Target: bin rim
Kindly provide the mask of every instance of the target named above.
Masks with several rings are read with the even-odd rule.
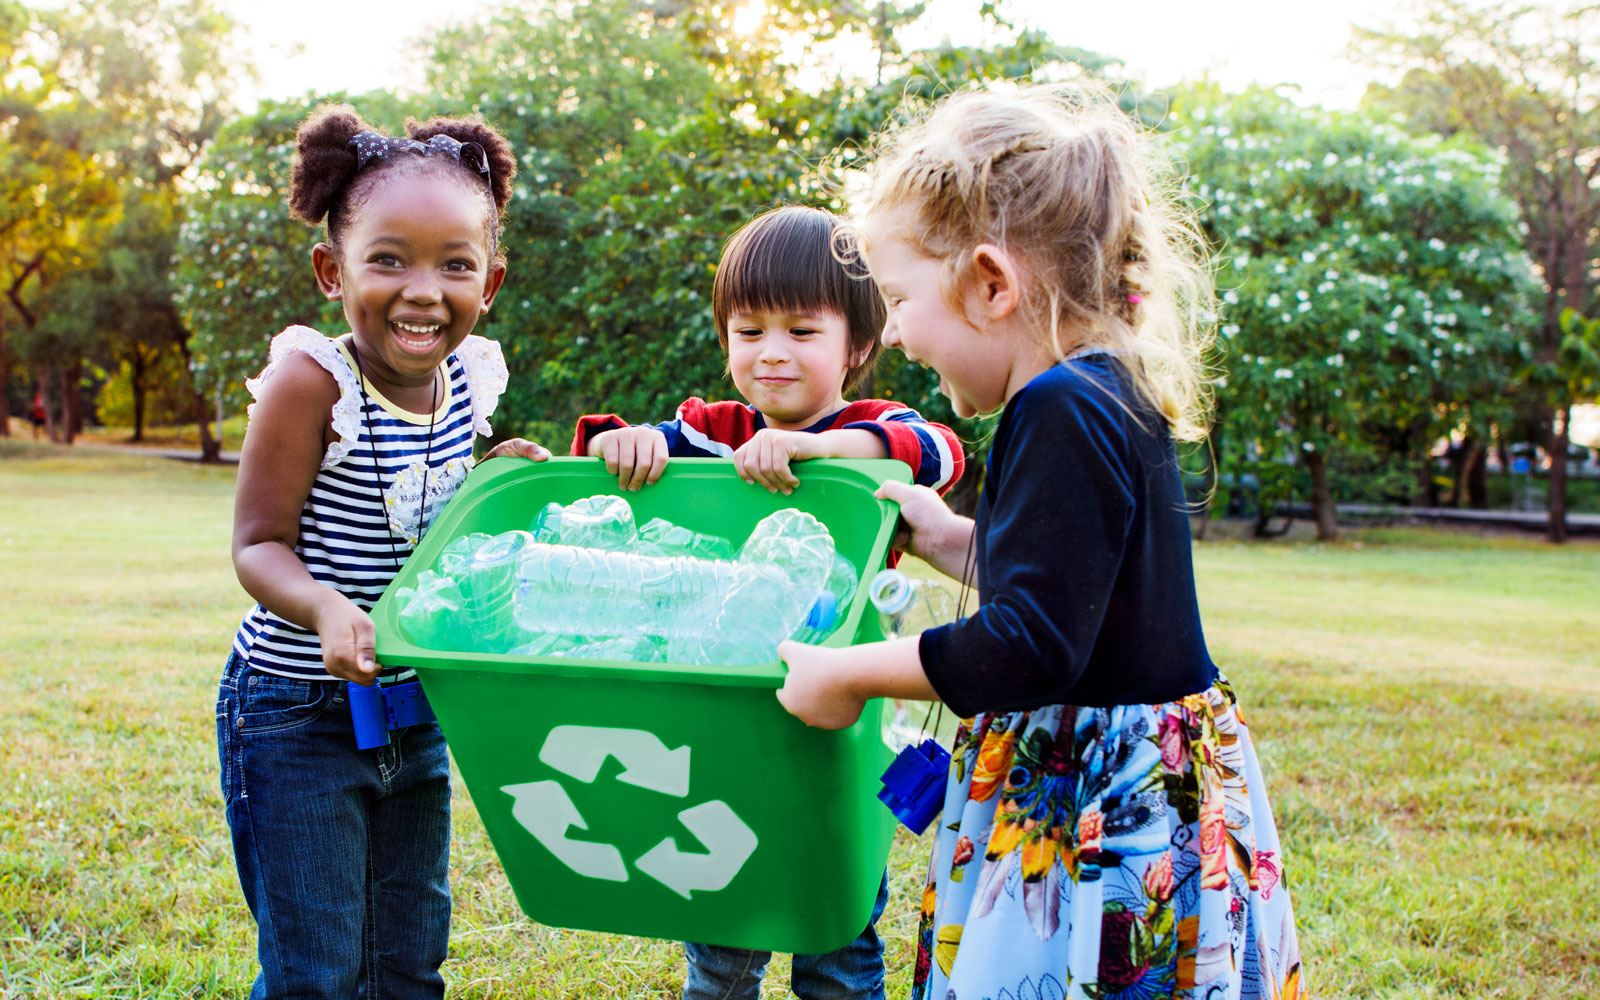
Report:
[[[654,663],[566,657],[538,657],[491,653],[431,650],[413,644],[399,628],[396,594],[400,588],[414,586],[417,575],[437,562],[438,555],[470,512],[454,501],[441,512],[370,612],[378,628],[376,659],[381,666],[413,667],[425,681],[431,672],[479,672],[512,675],[571,676],[617,681],[693,683],[720,686],[782,687],[788,669],[780,659],[761,664],[731,666],[667,663]],[[529,475],[598,467],[604,473],[603,458],[555,457],[541,461],[510,457],[477,464],[457,494],[471,488],[479,496],[515,486]],[[803,488],[807,480],[830,479],[875,488],[885,482],[911,483],[911,469],[903,462],[890,459],[817,459],[806,461],[796,472]],[[874,497],[881,517],[871,551],[888,551],[898,520],[898,503]],[[672,458],[661,479],[723,467],[732,475],[733,460],[718,458]],[[867,606],[861,599],[865,588],[859,587],[850,611],[823,646],[848,645]],[[604,475],[619,496],[623,492],[609,473]]]

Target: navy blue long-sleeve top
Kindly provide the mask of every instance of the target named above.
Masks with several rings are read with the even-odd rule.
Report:
[[[1204,641],[1195,591],[1188,517],[1175,451],[1164,420],[1139,401],[1120,362],[1111,354],[1097,353],[1062,362],[1033,379],[1007,402],[994,437],[974,529],[980,605],[972,617],[922,633],[919,649],[925,672],[941,699],[959,715],[1029,709],[1047,705],[1107,706],[1171,701],[1208,688],[1218,675]]]

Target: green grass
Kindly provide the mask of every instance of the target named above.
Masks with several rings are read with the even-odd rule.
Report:
[[[1556,997],[1600,995],[1600,656],[1600,546],[1422,530],[1365,530],[1338,544],[1205,542],[1195,551],[1212,652],[1238,686],[1261,753],[1285,845],[1310,982],[1318,997]],[[184,463],[0,442],[0,861],[0,997],[244,997],[253,973],[253,928],[237,887],[218,795],[212,705],[226,645],[248,601],[234,580],[227,554],[233,471]],[[675,944],[545,928],[521,917],[466,794],[458,785],[452,876],[457,906],[447,976],[457,997],[666,997],[681,988],[682,958]],[[890,996],[906,995],[926,843],[902,835],[891,858],[892,899],[881,929],[889,942]],[[778,961],[764,995],[783,996],[788,966]]]

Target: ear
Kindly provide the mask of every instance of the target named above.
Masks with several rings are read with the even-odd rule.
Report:
[[[1020,303],[1021,291],[1021,272],[1014,258],[1004,250],[994,244],[984,243],[972,250],[972,285],[969,290],[969,306],[975,309],[980,316],[991,321],[1002,320],[1014,312]]]
[[[869,344],[851,353],[848,358],[846,367],[847,371],[856,369],[866,362],[867,358],[871,355],[874,345]]]
[[[496,260],[492,262],[485,283],[480,309],[480,315],[487,314],[501,287],[506,276],[507,266],[503,261]]]
[[[328,244],[319,242],[312,248],[311,255],[313,270],[320,290],[331,301],[340,301],[342,297],[342,286],[341,269],[336,253]]]

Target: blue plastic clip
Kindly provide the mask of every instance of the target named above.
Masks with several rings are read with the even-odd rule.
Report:
[[[877,796],[895,815],[899,821],[914,833],[920,835],[942,808],[946,781],[951,762],[951,753],[930,737],[916,746],[908,746],[901,750],[882,776],[883,787]]]
[[[351,713],[358,750],[389,745],[389,731],[399,728],[435,720],[435,715],[419,682],[414,681],[385,688],[375,681],[370,687],[347,681]]]

